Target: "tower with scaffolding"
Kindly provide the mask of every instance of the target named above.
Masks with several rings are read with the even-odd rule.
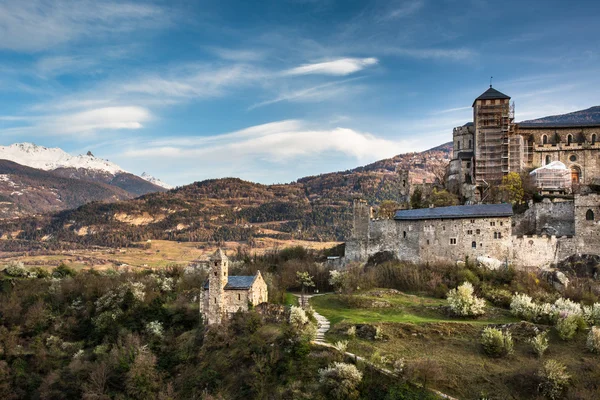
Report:
[[[490,84],[490,88],[476,99],[473,104],[473,111],[475,130],[474,173],[474,181],[479,193],[479,200],[484,202],[490,188],[500,183],[503,176],[512,171],[520,172],[524,161],[524,144],[522,138],[514,135],[514,104],[510,104],[510,97],[496,90]]]

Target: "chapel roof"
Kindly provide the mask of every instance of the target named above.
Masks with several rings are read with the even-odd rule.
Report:
[[[224,289],[227,290],[246,290],[251,288],[255,280],[257,275],[252,276],[228,276],[228,281]],[[204,285],[205,290],[209,288],[209,281],[207,280]]]
[[[495,217],[509,217],[513,215],[512,204],[479,204],[477,205],[469,205],[429,208],[405,210],[396,211],[394,218],[396,220],[419,220],[442,219],[478,218]]]

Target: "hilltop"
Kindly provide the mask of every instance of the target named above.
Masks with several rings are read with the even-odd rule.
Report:
[[[53,240],[110,246],[126,246],[134,242],[151,239],[190,241],[249,241],[261,237],[323,241],[345,240],[351,229],[351,202],[354,197],[364,197],[373,205],[385,200],[399,200],[400,179],[395,169],[410,169],[412,182],[434,181],[437,171],[443,170],[450,157],[451,143],[420,153],[407,153],[351,170],[306,177],[289,184],[264,185],[233,178],[205,180],[164,192],[147,194],[138,198],[109,204],[94,202],[75,209],[35,218],[27,218],[6,222],[0,228],[3,236],[32,240]]]

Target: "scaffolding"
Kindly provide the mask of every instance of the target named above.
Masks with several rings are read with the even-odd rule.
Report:
[[[503,176],[510,172],[509,147],[509,136],[512,132],[514,115],[514,106],[510,106],[506,101],[499,104],[493,104],[479,105],[475,106],[476,124],[476,157],[477,161],[475,178],[477,186],[488,185],[495,182],[500,182]]]
[[[558,192],[565,193],[570,191],[572,185],[571,172],[561,161],[555,161],[536,169],[530,173],[537,188],[544,192]]]

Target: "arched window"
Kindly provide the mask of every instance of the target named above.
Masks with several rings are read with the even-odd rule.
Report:
[[[403,238],[406,238],[407,236],[407,235],[406,231],[403,231]]]
[[[575,183],[579,183],[580,181],[581,171],[577,166],[573,166],[571,169],[571,174],[572,182]]]
[[[473,247],[471,248],[476,248],[477,246],[476,242],[474,240],[471,245]]]
[[[548,140],[547,135],[543,135],[542,138],[542,142],[544,145],[548,143]]]
[[[546,165],[550,164],[551,160],[550,156],[548,154],[545,159],[545,165]]]
[[[571,134],[570,133],[567,137],[567,145],[570,145],[572,142],[573,138]]]
[[[596,134],[592,134],[591,140],[591,144],[594,145],[595,145],[597,138]]]
[[[586,216],[586,220],[590,221],[594,221],[594,214],[592,210],[590,208],[588,211],[587,209]]]

